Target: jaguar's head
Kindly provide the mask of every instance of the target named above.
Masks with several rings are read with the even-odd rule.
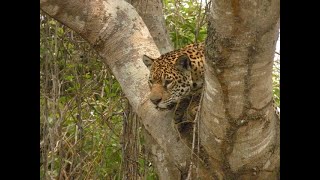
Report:
[[[160,56],[159,58],[153,59],[145,55],[144,54],[143,61],[150,71],[149,78],[149,85],[151,92],[149,97],[152,103],[156,105],[157,108],[164,109],[170,109],[174,107],[180,100],[189,95],[193,84],[191,73],[191,63],[190,59],[187,54],[177,53],[179,54],[168,54]]]

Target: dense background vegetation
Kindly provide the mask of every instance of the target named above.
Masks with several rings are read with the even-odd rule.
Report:
[[[41,107],[40,116],[40,179],[79,179],[121,179],[124,175],[129,173],[133,176],[143,176],[149,179],[157,179],[144,147],[144,142],[139,123],[131,111],[128,103],[122,92],[119,84],[106,66],[102,63],[100,58],[82,38],[66,27],[40,12],[40,103]],[[206,39],[205,7],[200,8],[200,2],[183,0],[178,1],[170,0],[164,0],[164,12],[169,33],[175,48],[179,48],[194,42],[202,42]],[[273,75],[274,95],[276,102],[280,107],[280,90],[279,86],[280,72],[280,56],[276,56]]]

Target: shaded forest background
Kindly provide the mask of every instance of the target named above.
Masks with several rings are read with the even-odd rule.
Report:
[[[79,179],[122,179],[125,173],[138,177],[144,177],[148,179],[157,179],[157,176],[149,159],[150,153],[146,152],[143,135],[141,127],[123,93],[119,84],[114,77],[89,44],[71,30],[41,12],[40,13],[40,124],[40,179]],[[167,28],[175,49],[179,48],[196,41],[203,42],[206,37],[205,8],[196,1],[178,0],[180,1],[166,0],[163,5]],[[274,63],[273,74],[273,91],[276,102],[280,109],[280,89],[279,85],[280,75],[280,54],[276,51],[277,57]]]

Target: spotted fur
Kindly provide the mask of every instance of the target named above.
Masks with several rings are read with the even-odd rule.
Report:
[[[193,119],[197,109],[199,104],[200,96],[203,87],[204,73],[204,42],[199,44],[191,44],[181,49],[169,52],[160,56],[160,57],[154,59],[144,55],[143,60],[144,64],[150,69],[149,84],[151,91],[149,98],[159,109],[172,109],[178,102],[180,105],[176,107],[175,114],[175,120],[177,124],[187,119]],[[273,108],[275,111],[277,116],[280,120],[280,112],[273,102]],[[184,113],[189,110],[193,111],[190,115]],[[187,118],[184,116],[191,116],[191,118]]]
[[[144,64],[148,67],[150,71],[149,80],[149,85],[151,89],[150,100],[155,104],[157,108],[164,109],[171,109],[176,104],[183,99],[189,97],[193,94],[201,92],[203,86],[204,62],[204,43],[198,44],[191,44],[181,49],[173,51],[166,53],[155,59],[149,57],[145,55],[143,59]]]

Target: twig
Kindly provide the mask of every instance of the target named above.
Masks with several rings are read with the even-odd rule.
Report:
[[[193,157],[195,145],[196,133],[196,129],[199,132],[199,113],[201,108],[201,104],[203,97],[203,92],[202,90],[201,96],[198,107],[194,121],[193,132],[192,146],[191,153],[191,161],[189,166],[188,175],[186,179],[187,180],[191,180],[192,169],[193,163]],[[199,156],[199,145],[200,147],[199,140],[199,133],[197,135],[198,137],[197,147],[198,155],[196,156]],[[197,166],[197,177],[198,175],[198,169],[199,163],[199,159],[198,157]]]

